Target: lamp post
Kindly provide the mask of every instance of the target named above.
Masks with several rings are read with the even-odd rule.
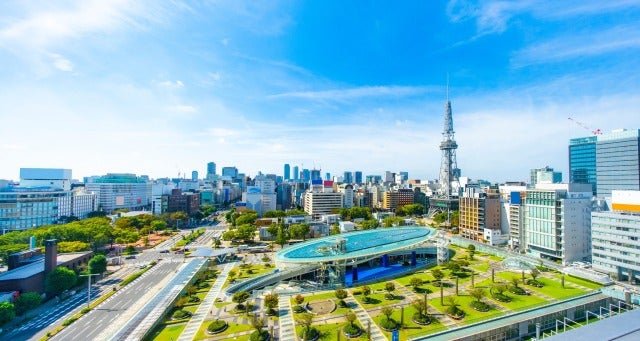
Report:
[[[97,276],[100,274],[89,274],[85,275],[79,275],[79,277],[88,277],[88,289],[87,304],[87,308],[91,307],[90,306],[91,296],[91,277],[93,276]]]

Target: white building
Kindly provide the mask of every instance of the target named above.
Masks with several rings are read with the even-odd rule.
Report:
[[[98,200],[98,209],[110,213],[118,209],[126,209],[132,211],[151,209],[152,184],[144,179],[133,174],[110,174],[101,177],[93,178],[93,182],[85,184],[86,191],[96,193]]]
[[[640,191],[620,191],[612,190],[611,211],[599,212],[592,212],[592,269],[612,275],[621,280],[637,283],[640,279]]]
[[[351,184],[341,184],[338,188],[338,192],[343,194],[343,207],[346,208],[350,208],[354,206],[354,192],[353,185]]]
[[[61,189],[67,191],[71,191],[72,170],[68,169],[38,168],[20,168],[20,187],[27,188],[47,187]]]
[[[342,193],[331,192],[331,188],[325,188],[321,185],[315,185],[304,194],[304,209],[306,213],[310,215],[315,219],[319,219],[322,215],[331,213],[332,210],[342,208],[343,206],[343,197]]]
[[[584,261],[591,258],[591,205],[592,192],[590,184],[575,184],[538,184],[535,189],[527,191],[524,203],[524,229],[527,253],[542,258],[560,261],[565,264],[577,261]]]
[[[355,229],[355,225],[353,222],[347,221],[340,221],[339,224],[339,229],[341,233],[345,233],[354,231]]]

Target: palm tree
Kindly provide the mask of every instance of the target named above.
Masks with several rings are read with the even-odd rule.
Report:
[[[512,285],[516,288],[518,288],[519,283],[519,279],[516,277],[512,277],[511,282]]]
[[[539,270],[534,268],[535,269],[530,270],[530,275],[535,282],[536,280],[536,278],[540,275],[540,271]]]
[[[458,316],[461,315],[462,311],[458,308],[459,304],[455,296],[451,295],[453,296],[447,296],[446,301],[447,299],[447,305],[449,306],[446,310],[447,313],[454,316]]]
[[[484,289],[482,288],[473,288],[469,293],[470,296],[474,298],[477,302],[481,302],[484,297],[485,297],[486,293]]]
[[[412,302],[412,305],[420,317],[427,316],[428,316],[428,309],[427,302],[423,299],[417,299]]]

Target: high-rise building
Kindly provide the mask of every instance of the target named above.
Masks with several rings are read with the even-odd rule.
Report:
[[[640,264],[638,260],[640,256],[640,191],[620,191],[612,190],[612,211],[592,212],[592,263],[593,269],[613,275],[619,280],[629,281],[631,283],[637,282],[640,278]]]
[[[315,219],[317,219],[322,215],[331,213],[332,211],[343,207],[343,195],[344,194],[330,191],[325,192],[322,184],[315,186],[304,193],[304,210]]]
[[[299,180],[300,175],[299,171],[299,167],[298,166],[294,166],[293,169],[293,180]]]
[[[207,165],[207,178],[210,178],[211,175],[215,175],[216,173],[216,166],[215,162],[209,162]]]
[[[640,129],[627,130],[621,128],[610,133],[571,139],[569,143],[569,159],[570,183],[591,183],[595,195],[600,198],[610,197],[613,190],[630,190],[635,191],[640,190]]]
[[[591,211],[592,205],[591,201],[592,195],[591,186],[587,184],[538,184],[536,188],[527,190],[524,202],[524,229],[527,254],[528,253],[538,257],[566,263],[577,261],[583,261],[589,259],[591,255]]]
[[[355,171],[354,174],[354,180],[356,184],[362,184],[363,182],[363,173],[360,171]]]
[[[500,230],[500,200],[497,193],[488,193],[476,188],[467,188],[464,194],[459,200],[459,227],[461,236],[476,241],[484,242],[485,229],[496,230]]]
[[[306,182],[307,182],[311,180],[311,174],[309,169],[304,169],[302,170],[301,179]]]
[[[152,189],[151,183],[146,181],[143,177],[138,177],[134,174],[118,174],[108,173],[107,175],[95,178],[89,183],[85,183],[86,192],[94,192],[97,196],[98,208],[108,213],[112,213],[115,209],[141,210],[150,208]]]
[[[613,190],[627,190],[636,191],[640,190],[640,129],[632,130],[617,130],[610,133],[597,136],[596,151],[596,178],[598,193],[598,197],[610,197]]]
[[[198,171],[194,171],[196,170],[192,171],[192,173],[191,180],[193,181],[197,181],[199,176],[198,175]]]
[[[227,176],[232,178],[230,179],[235,179],[239,178],[239,176],[238,169],[235,167],[223,167],[222,170],[222,176]]]
[[[414,192],[410,189],[402,188],[400,189],[391,191],[387,191],[383,193],[382,207],[387,210],[394,211],[398,208],[405,205],[414,204]]]
[[[312,170],[311,171],[311,180],[322,180],[321,174],[321,170],[318,170],[314,169]]]
[[[349,184],[353,183],[353,173],[349,171],[345,171],[343,175],[343,182]]]
[[[291,179],[290,176],[290,165],[288,164],[284,164],[284,180],[286,181]]]
[[[596,146],[597,136],[588,136],[590,137],[585,137],[570,139],[569,146],[569,183],[584,183],[591,184],[593,187],[594,196],[598,195],[596,176]]]
[[[548,166],[542,168],[530,169],[530,184],[531,188],[535,188],[536,184],[541,183],[562,183],[562,173],[554,171],[554,169]]]
[[[325,179],[323,180],[331,180],[331,175],[328,171],[326,174],[325,172]]]

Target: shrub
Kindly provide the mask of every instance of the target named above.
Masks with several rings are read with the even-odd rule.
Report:
[[[390,318],[388,319],[383,319],[380,323],[380,327],[381,327],[385,330],[389,331],[391,330],[395,330],[397,327],[397,323],[394,319]]]
[[[491,294],[493,298],[501,302],[510,302],[511,300],[511,298],[507,295],[501,293],[497,293],[497,292]]]
[[[191,313],[187,311],[181,310],[177,310],[173,313],[172,318],[175,319],[182,319],[187,318],[191,316]]]
[[[306,340],[311,340],[319,336],[319,333],[315,328],[311,327],[308,330],[304,328],[300,335],[300,338]]]
[[[515,286],[511,286],[510,288],[509,286],[509,292],[510,292],[517,295],[526,295],[527,293],[525,290],[519,287]]]
[[[472,301],[470,305],[474,310],[482,312],[486,312],[490,310],[490,306],[484,302],[480,301]]]
[[[215,320],[208,325],[207,330],[210,333],[218,333],[226,329],[227,328],[227,324],[225,321],[219,320]]]
[[[543,287],[545,285],[541,282],[533,279],[530,279],[526,281],[526,284],[532,286],[539,288]]]
[[[258,331],[256,330],[250,335],[249,340],[252,341],[265,341],[269,339],[269,335],[268,331],[264,330]]]
[[[352,335],[354,336],[360,334],[360,329],[357,325],[348,323],[343,328],[343,332],[348,335]]]
[[[412,316],[412,321],[413,321],[419,324],[424,325],[429,324],[431,321],[431,319],[429,315],[422,314],[418,313],[414,313]]]

